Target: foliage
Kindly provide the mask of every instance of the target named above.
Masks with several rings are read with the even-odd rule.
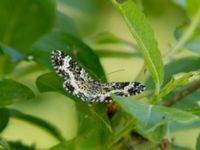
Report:
[[[16,1],[12,0],[0,0],[0,7],[0,117],[0,148],[11,150],[26,149],[41,149],[35,145],[26,145],[18,141],[11,141],[2,135],[11,124],[10,119],[14,118],[28,122],[45,130],[59,142],[56,146],[49,147],[49,150],[62,150],[66,149],[77,150],[94,150],[109,149],[107,150],[146,149],[188,149],[181,145],[171,142],[170,134],[176,131],[183,131],[186,129],[196,129],[200,123],[200,110],[198,102],[199,98],[200,82],[200,4],[199,0],[165,0],[166,4],[184,13],[183,18],[188,21],[175,29],[174,35],[177,41],[172,48],[169,48],[166,53],[160,50],[148,17],[152,15],[150,10],[153,9],[153,15],[155,15],[155,11],[162,12],[162,9],[151,5],[147,6],[150,3],[146,0],[112,0],[109,2],[97,0],[74,1],[66,0],[20,0]],[[146,91],[141,96],[131,97],[129,98],[113,96],[115,103],[109,104],[86,104],[76,97],[65,91],[62,87],[63,79],[56,75],[52,67],[50,54],[53,49],[63,50],[72,57],[87,70],[92,77],[103,82],[107,81],[105,72],[100,62],[101,57],[113,58],[117,56],[122,58],[135,57],[145,62],[137,77],[143,77],[143,81],[146,86]],[[59,129],[49,121],[32,115],[27,114],[15,108],[12,104],[23,103],[45,92],[54,92],[59,93],[74,100],[76,106],[78,122],[78,131],[75,137],[70,140],[65,139]],[[95,33],[95,23],[102,11],[106,11],[107,5],[115,11],[119,11],[126,24],[135,40],[135,43],[126,40],[112,33],[106,32],[102,28],[102,33],[92,36],[87,36]],[[127,53],[122,50],[120,52],[112,51],[98,51],[97,46],[104,46],[106,49],[109,45],[129,47],[133,52]],[[61,5],[73,9],[83,15],[85,15],[83,20],[79,20],[71,14],[60,10]],[[36,86],[28,83],[23,83],[23,77],[30,77]],[[200,148],[200,136],[198,136],[196,144],[196,150]],[[31,78],[33,74],[40,72],[36,79]],[[153,0],[153,3],[160,4],[159,0]],[[184,57],[175,57],[182,53]],[[191,55],[184,55],[188,51]],[[24,64],[24,69],[19,67]]]

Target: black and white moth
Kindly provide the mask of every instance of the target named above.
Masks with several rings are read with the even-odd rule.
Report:
[[[70,93],[78,97],[84,101],[89,102],[112,102],[112,100],[111,95],[114,94],[120,96],[124,96],[126,97],[139,94],[144,91],[145,86],[142,84],[138,82],[119,82],[107,83],[103,83],[97,80],[95,80],[90,76],[88,74],[85,70],[84,68],[83,68],[68,55],[67,55],[63,52],[59,50],[53,50],[51,54],[52,64],[57,74],[65,80],[63,84],[63,88]]]

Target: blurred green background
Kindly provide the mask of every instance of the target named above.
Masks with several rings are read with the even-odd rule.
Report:
[[[105,0],[57,0],[53,1],[49,0],[0,0],[0,38],[1,42],[27,53],[27,49],[31,48],[32,44],[38,40],[43,35],[49,32],[52,28],[56,31],[57,29],[62,30],[80,38],[91,47],[99,58],[109,82],[122,81],[134,81],[143,64],[143,60],[138,57],[134,57],[133,47],[121,44],[107,44],[95,43],[101,33],[109,32],[118,37],[133,44],[134,40],[122,18],[109,1]],[[77,123],[75,102],[67,97],[54,92],[39,93],[34,82],[38,76],[49,71],[46,68],[38,65],[33,61],[21,61],[8,76],[30,87],[36,93],[36,97],[30,100],[17,102],[10,106],[28,114],[34,115],[44,119],[55,125],[59,128],[66,139],[71,139],[77,134]],[[164,55],[168,49],[174,45],[176,41],[174,34],[176,28],[188,21],[188,17],[182,7],[171,0],[136,0],[137,3],[144,12],[148,19],[154,31],[161,53]],[[15,141],[21,141],[26,144],[35,145],[41,148],[48,148],[59,142],[43,130],[26,122],[12,118],[7,127],[1,136],[7,139]],[[176,132],[173,135],[175,143],[194,148],[196,139],[200,131],[200,129],[195,129]],[[0,72],[8,71],[13,68],[8,68],[4,57],[0,56],[1,69]],[[197,54],[187,51],[176,56],[178,58]],[[116,57],[109,57],[110,53],[115,53]],[[27,68],[31,68],[29,71]]]

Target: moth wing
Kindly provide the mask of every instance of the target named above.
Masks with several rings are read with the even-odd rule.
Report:
[[[108,95],[114,94],[118,96],[127,96],[125,97],[135,95],[142,93],[144,91],[145,87],[142,83],[136,82],[114,82],[112,83],[105,83],[102,85],[102,89],[106,92],[110,94]]]
[[[64,52],[57,50],[53,50],[51,54],[51,58],[53,67],[55,69],[57,74],[62,77],[66,79],[68,79],[73,77],[76,79],[74,80],[88,81],[92,80],[92,79],[85,70],[84,68],[83,68],[75,61],[68,55],[67,56]]]

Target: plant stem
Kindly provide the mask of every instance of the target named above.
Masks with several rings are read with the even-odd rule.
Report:
[[[175,104],[182,99],[193,92],[199,89],[200,87],[200,80],[197,82],[196,82],[186,89],[182,91],[175,97],[171,100],[166,103],[165,106],[169,107]]]
[[[4,150],[10,150],[10,147],[8,143],[6,143],[8,142],[0,138],[0,147],[1,145],[0,150],[2,146],[4,148],[6,149]]]
[[[193,108],[191,109],[185,109],[184,111],[190,112],[193,113],[200,113],[200,108]]]
[[[190,25],[187,29],[184,34],[173,48],[170,50],[169,51],[165,57],[165,59],[169,58],[171,56],[175,53],[179,51],[189,39],[192,35],[195,30],[198,26],[200,22],[200,8],[198,9],[196,14],[192,20],[192,21]]]
[[[170,144],[169,140],[166,139],[162,140],[162,141],[159,146],[160,146],[160,149],[163,150],[168,150],[170,146]]]
[[[133,121],[131,121],[127,123],[126,126],[123,127],[123,129],[114,135],[113,136],[109,145],[108,146],[109,150],[119,139],[120,141],[120,137],[121,138],[125,135],[129,133],[134,127],[135,126],[135,122]]]
[[[167,62],[170,57],[181,49],[193,34],[193,33],[198,26],[200,22],[200,8],[198,9],[196,14],[192,20],[191,24],[190,25],[187,29],[183,35],[179,40],[175,46],[170,50],[168,52],[164,59],[165,59]],[[175,104],[175,103],[181,99],[185,96],[189,95],[190,93],[190,89],[189,92],[186,88],[186,91],[183,91],[177,96],[173,99],[164,105],[167,106],[168,106],[168,107]],[[153,103],[155,103],[157,98],[156,96],[150,101]],[[192,90],[191,92],[193,92]]]

